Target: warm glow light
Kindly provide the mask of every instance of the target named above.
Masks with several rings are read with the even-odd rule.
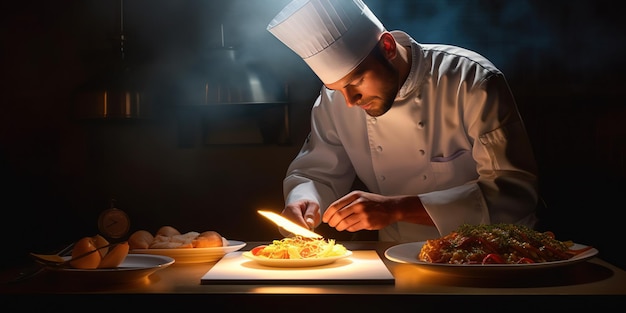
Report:
[[[318,294],[326,292],[323,288],[309,287],[282,286],[281,286],[266,286],[262,287],[252,288],[252,292],[264,294]]]
[[[202,284],[211,284],[215,280],[232,284],[253,284],[254,292],[271,293],[317,293],[317,287],[312,284],[322,282],[335,283],[339,282],[352,284],[367,283],[375,281],[385,284],[394,284],[394,277],[374,250],[356,250],[349,256],[330,263],[312,267],[306,266],[290,266],[290,260],[286,259],[284,265],[276,266],[267,266],[243,256],[243,252],[233,252],[226,255],[202,277]],[[279,286],[275,282],[280,282]],[[289,282],[289,286],[284,285]]]
[[[108,116],[108,94],[105,90],[104,94],[103,109],[103,116],[106,117]]]
[[[124,107],[125,113],[125,117],[130,117],[131,115],[131,106],[132,104],[131,95],[129,92],[125,92],[124,94],[125,102]]]
[[[294,234],[310,238],[322,238],[323,236],[309,230],[296,224],[285,218],[277,214],[270,211],[258,210],[257,212],[265,217],[269,219],[277,225]]]

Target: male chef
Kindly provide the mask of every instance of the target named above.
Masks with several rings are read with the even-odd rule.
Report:
[[[303,226],[314,228],[323,222],[339,231],[377,230],[380,241],[407,242],[437,238],[454,230],[462,224],[514,223],[534,227],[537,221],[535,210],[538,201],[537,168],[530,142],[512,94],[502,72],[478,53],[454,46],[439,44],[420,44],[403,31],[388,31],[362,0],[295,0],[288,4],[268,25],[267,30],[305,61],[324,84],[311,110],[311,130],[300,151],[288,168],[284,182],[285,205],[282,215]],[[366,185],[366,190],[350,190],[357,176]]]

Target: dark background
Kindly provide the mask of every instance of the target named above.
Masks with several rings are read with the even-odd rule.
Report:
[[[2,86],[0,118],[0,162],[3,251],[3,266],[26,260],[29,252],[46,252],[98,231],[96,220],[112,199],[131,216],[131,230],[146,229],[155,232],[161,225],[171,225],[182,231],[218,230],[225,238],[246,241],[272,240],[279,236],[275,228],[256,214],[255,209],[264,208],[279,211],[283,206],[281,181],[288,165],[309,130],[309,110],[321,84],[304,63],[266,30],[267,23],[289,0],[179,0],[125,0],[122,25],[118,0],[75,0],[71,1],[3,1],[2,6]],[[624,190],[626,178],[626,110],[622,94],[624,87],[624,19],[615,2],[583,0],[541,1],[366,0],[389,30],[404,29],[419,42],[453,44],[476,50],[494,62],[506,74],[530,134],[541,171],[541,192],[549,208],[542,213],[543,225],[557,234],[557,238],[597,246],[603,259],[626,269],[626,264],[620,254]],[[223,132],[242,132],[253,141],[207,144],[206,111],[194,102],[185,87],[195,84],[194,70],[216,66],[206,59],[207,51],[224,46],[236,47],[241,64],[259,66],[288,86],[289,128],[278,130],[276,136],[256,142],[263,127],[255,117],[261,113],[227,115],[220,121],[230,126]],[[126,59],[146,88],[146,100],[151,113],[148,118],[119,120],[84,120],[76,118],[74,97],[79,87],[112,68],[118,57],[120,24],[126,36]],[[372,233],[337,233],[323,227],[320,232],[342,240],[371,238]]]

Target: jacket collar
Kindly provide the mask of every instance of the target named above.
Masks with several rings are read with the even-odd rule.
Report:
[[[427,67],[426,60],[425,60],[421,46],[412,38],[404,32],[400,31],[392,31],[391,33],[400,45],[410,47],[412,60],[410,72],[398,93],[395,100],[400,101],[405,99],[422,85]]]

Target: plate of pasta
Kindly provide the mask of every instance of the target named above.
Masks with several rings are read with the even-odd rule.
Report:
[[[523,226],[510,224],[495,224],[493,225],[462,225],[456,230],[442,237],[430,240],[400,244],[387,249],[384,254],[387,259],[395,262],[421,265],[434,269],[484,271],[534,269],[565,266],[584,261],[597,255],[599,251],[594,247],[569,241],[562,241],[556,240],[554,234],[550,232],[538,232]]]
[[[248,251],[242,253],[243,256],[261,265],[273,267],[309,267],[327,265],[352,255],[352,251],[348,250],[341,244],[335,242],[335,240],[321,238],[317,239],[298,236],[282,238],[281,240],[275,240],[270,244],[257,246]]]
[[[245,257],[252,260],[261,265],[273,267],[283,267],[287,268],[302,267],[309,267],[320,266],[330,264],[335,262],[338,260],[348,257],[352,255],[352,251],[346,251],[343,255],[327,257],[313,258],[291,259],[274,259],[263,257],[253,255],[250,251],[246,251],[241,254]]]

